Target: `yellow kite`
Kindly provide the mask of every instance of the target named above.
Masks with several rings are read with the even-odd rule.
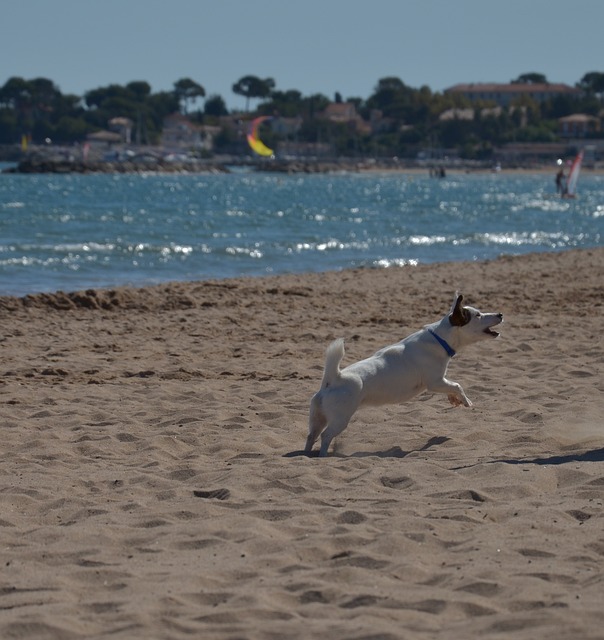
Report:
[[[272,119],[272,116],[262,116],[252,120],[249,131],[247,135],[247,139],[250,146],[254,152],[261,156],[269,157],[274,155],[273,150],[267,147],[258,137],[258,126],[264,121]]]

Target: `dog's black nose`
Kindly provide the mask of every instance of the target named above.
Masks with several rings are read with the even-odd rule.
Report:
[[[502,313],[498,313],[497,316],[500,320],[503,320],[503,315]]]

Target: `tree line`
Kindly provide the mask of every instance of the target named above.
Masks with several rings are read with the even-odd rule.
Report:
[[[344,99],[336,92],[333,99],[321,94],[306,96],[296,89],[280,90],[273,79],[246,75],[232,85],[232,92],[245,98],[245,113],[230,113],[222,96],[215,94],[207,96],[204,86],[187,77],[175,82],[171,91],[154,92],[146,81],[134,81],[124,85],[112,84],[87,91],[83,96],[62,93],[52,80],[45,78],[26,79],[12,76],[0,89],[0,144],[16,144],[24,135],[37,144],[50,140],[54,143],[67,144],[82,142],[89,133],[107,128],[109,120],[118,117],[129,117],[137,131],[144,134],[138,142],[158,144],[165,116],[179,111],[196,123],[224,126],[216,141],[217,151],[233,147],[234,134],[223,116],[277,115],[282,118],[298,118],[301,123],[294,134],[295,142],[329,142],[339,155],[403,156],[414,154],[422,147],[456,148],[464,157],[487,157],[494,147],[510,142],[554,142],[558,136],[558,118],[577,112],[597,116],[602,114],[604,91],[604,72],[588,72],[575,85],[582,90],[581,96],[557,97],[540,104],[525,97],[508,109],[488,112],[489,103],[471,103],[461,95],[434,92],[428,87],[412,88],[397,77],[380,78],[368,98],[355,97]],[[352,103],[362,123],[379,122],[375,127],[356,127],[346,122],[333,122],[320,116],[331,102]],[[446,109],[473,108],[475,116],[472,120],[452,119],[443,121],[438,118]],[[538,73],[526,73],[511,81],[519,83],[547,83],[546,76]],[[276,144],[285,137],[268,131],[268,144]]]

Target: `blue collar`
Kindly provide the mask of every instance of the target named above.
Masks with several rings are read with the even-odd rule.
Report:
[[[455,350],[442,338],[435,333],[432,329],[428,328],[429,333],[430,333],[443,348],[446,352],[449,357],[453,358],[456,354]]]

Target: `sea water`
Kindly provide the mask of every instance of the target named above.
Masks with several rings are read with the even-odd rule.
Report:
[[[384,268],[397,265],[495,258],[500,255],[601,246],[604,228],[604,177],[582,173],[577,200],[563,200],[555,196],[554,174],[455,174],[443,179],[414,174],[390,173],[288,175],[250,172],[228,174],[0,175],[0,295],[24,295],[29,293],[157,283],[300,272],[315,272],[356,267]]]

